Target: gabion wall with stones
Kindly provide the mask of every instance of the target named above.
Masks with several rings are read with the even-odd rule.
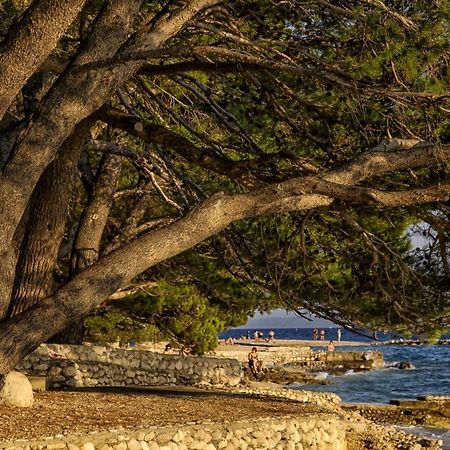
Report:
[[[133,431],[121,430],[77,436],[58,436],[54,438],[31,441],[0,442],[0,449],[61,450],[184,450],[199,449],[214,450],[218,449],[231,450],[261,449],[332,450],[346,450],[345,423],[335,416],[328,414],[317,414],[312,416],[273,418],[266,418],[218,424],[210,423],[164,427],[155,427]]]
[[[24,359],[16,369],[27,375],[44,376],[48,378],[51,387],[125,386],[132,385],[201,385],[232,386],[237,385],[241,380],[241,369],[238,361],[231,359],[226,359],[171,355],[167,355],[150,351],[117,349],[95,346],[86,346],[43,344],[36,351]]]

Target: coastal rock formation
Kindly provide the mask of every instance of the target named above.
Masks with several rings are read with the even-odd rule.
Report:
[[[346,424],[347,435],[346,440],[347,446],[347,450],[419,450],[423,449],[432,450],[438,450],[442,448],[442,441],[436,439],[432,440],[424,439],[395,428],[391,426],[380,426],[368,420],[354,411],[346,414],[347,423]]]
[[[404,370],[410,370],[415,369],[415,366],[411,363],[408,361],[401,361],[395,365],[396,368]]]
[[[258,345],[258,359],[262,361],[265,367],[272,369],[295,369],[296,371],[306,373],[328,372],[333,374],[340,373],[344,373],[349,370],[360,371],[375,369],[384,367],[384,362],[382,353],[378,351],[337,351],[333,352],[319,351],[312,351],[310,347],[292,347],[268,345]],[[252,346],[250,345],[235,345],[217,352],[217,356],[237,359],[244,367],[248,367],[248,354]]]
[[[326,370],[336,371],[359,370],[365,370],[378,369],[384,367],[383,353],[377,351],[338,351],[334,352],[327,352],[325,358],[326,366]]]
[[[430,400],[392,400],[390,405],[364,404],[346,406],[345,409],[351,411],[356,411],[366,418],[378,424],[384,425],[389,424],[431,426],[450,429],[450,399],[436,397],[430,397]]]
[[[33,404],[33,394],[32,387],[26,376],[21,373],[15,371],[11,371],[6,375],[2,389],[0,391],[0,403],[8,406],[19,407],[31,407]]]

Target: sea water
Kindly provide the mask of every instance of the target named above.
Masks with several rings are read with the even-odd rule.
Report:
[[[385,368],[363,372],[348,371],[344,376],[330,376],[326,378],[333,383],[329,385],[308,385],[309,390],[330,391],[335,392],[346,402],[388,403],[393,399],[415,399],[418,395],[433,394],[441,394],[450,395],[450,345],[422,345],[416,346],[387,345],[383,346],[338,347],[336,351],[345,350],[376,350],[382,352],[385,360]],[[411,370],[402,370],[395,367],[396,363],[408,360],[415,368]]]

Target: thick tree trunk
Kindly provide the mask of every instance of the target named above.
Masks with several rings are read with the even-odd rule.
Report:
[[[0,324],[0,374],[5,374],[25,356],[60,330],[74,322],[81,319],[129,281],[147,268],[181,252],[223,229],[237,215],[242,216],[241,201],[233,202],[233,210],[229,210],[227,206],[228,201],[219,195],[207,201],[204,205],[168,227],[149,234],[146,239],[140,238],[113,252],[79,274],[73,280],[50,297],[43,300],[24,312]]]
[[[116,189],[119,179],[122,165],[121,158],[113,155],[105,155],[102,160],[92,194],[84,211],[74,243],[73,254],[72,271],[74,274],[79,273],[97,261],[99,257],[102,238],[109,215],[111,206],[113,201],[113,195]],[[85,333],[83,317],[81,319],[71,324],[49,340],[54,343],[77,344],[81,344]]]
[[[78,273],[85,269],[97,261],[99,257],[101,241],[113,201],[113,195],[117,188],[122,165],[121,157],[107,154],[103,157],[92,195],[85,208],[75,240],[73,252],[73,259],[71,263],[73,273]]]
[[[121,58],[159,47],[170,38],[178,33],[193,16],[208,5],[214,4],[218,0],[192,0],[167,14],[158,16],[125,44],[118,55],[116,53],[119,47],[117,36],[123,37],[122,30],[128,30],[140,1],[122,0],[108,3],[116,14],[109,19],[111,23],[98,25],[99,30],[108,30],[110,35],[106,38],[94,28],[86,50],[75,59],[71,67],[63,75],[47,95],[34,121],[26,131],[15,149],[14,156],[5,166],[0,182],[0,204],[9,203],[8,211],[0,209],[0,223],[4,223],[5,227],[0,234],[0,241],[9,243],[34,188],[43,171],[79,121],[90,115],[104,104],[111,95],[136,72],[143,63],[139,61],[129,61],[111,67],[107,64],[88,69],[90,63],[94,64],[114,57]]]
[[[14,25],[0,45],[0,100],[0,119],[1,119],[22,87],[55,47],[62,36],[81,10],[85,0],[42,0],[33,2],[31,6],[24,14],[19,23]]]
[[[63,329],[47,341],[48,343],[63,344],[78,345],[82,345],[83,343],[86,332],[86,328],[84,324],[84,317],[73,322],[68,326]]]
[[[74,134],[66,141],[57,158],[48,167],[41,178],[33,194],[28,211],[28,219],[21,246],[16,271],[12,299],[8,312],[8,317],[15,315],[27,309],[37,302],[51,295],[55,288],[53,277],[59,247],[64,235],[68,209],[72,192],[77,176],[77,164],[82,152],[89,128],[92,121],[88,119],[77,126]]]

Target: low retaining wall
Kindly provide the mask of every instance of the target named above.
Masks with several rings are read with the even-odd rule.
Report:
[[[211,450],[221,449],[228,450],[244,450],[252,448],[265,449],[274,449],[345,450],[345,422],[335,416],[328,414],[318,414],[313,416],[273,418],[265,418],[221,424],[210,423],[206,424],[147,428],[134,431],[121,430],[78,436],[62,436],[32,441],[0,442],[0,449],[18,450],[23,448],[46,450],[170,450],[204,449]]]
[[[149,351],[116,349],[96,346],[86,346],[43,344],[36,351],[24,359],[16,369],[27,375],[48,377],[50,387],[73,387],[150,385],[199,385],[232,386],[237,385],[241,380],[241,369],[238,361],[230,359],[197,357],[189,356],[167,355]]]

